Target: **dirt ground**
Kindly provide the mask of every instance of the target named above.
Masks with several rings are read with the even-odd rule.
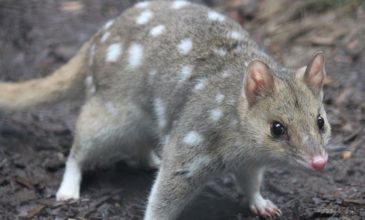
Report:
[[[198,1],[216,9],[240,22],[266,51],[280,62],[290,66],[300,66],[305,64],[316,49],[326,52],[328,77],[325,82],[325,99],[326,107],[333,130],[333,138],[328,146],[329,164],[325,171],[317,173],[294,167],[270,169],[266,174],[262,190],[264,195],[276,203],[283,211],[282,219],[347,219],[356,220],[365,219],[365,71],[365,3],[361,1],[345,1],[315,0],[301,1],[279,0],[203,0]],[[65,160],[72,142],[75,120],[81,105],[80,101],[20,112],[0,112],[0,219],[141,219],[155,173],[131,169],[122,162],[113,166],[88,172],[83,179],[81,194],[82,198],[79,202],[57,203],[54,196],[63,173]],[[136,1],[100,0],[31,0],[0,0],[0,81],[18,81],[45,76],[71,58],[81,45],[108,20],[115,17]],[[228,174],[210,183],[183,212],[181,219],[259,219],[248,212],[244,194],[239,191],[232,175]]]

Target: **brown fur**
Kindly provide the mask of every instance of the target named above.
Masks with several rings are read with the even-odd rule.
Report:
[[[87,52],[89,47],[89,43],[86,43],[74,57],[67,63],[46,78],[35,79],[23,82],[9,83],[0,83],[0,109],[13,110],[19,110],[31,107],[59,102],[63,100],[77,97],[81,95],[84,88],[84,82],[86,71],[85,61],[87,57]]]
[[[79,199],[82,170],[110,163],[121,159],[133,166],[139,165],[160,168],[149,198],[145,216],[146,220],[168,220],[177,218],[182,209],[204,185],[210,179],[224,172],[234,171],[247,195],[251,210],[258,215],[271,218],[281,214],[280,210],[269,200],[263,198],[260,193],[260,186],[265,167],[290,162],[297,163],[309,168],[322,169],[327,159],[325,147],[330,135],[330,128],[322,102],[322,87],[325,74],[323,53],[317,53],[305,68],[294,70],[283,67],[266,55],[238,24],[207,8],[190,3],[178,2],[157,2],[143,3],[126,11],[119,17],[108,23],[91,39],[71,61],[54,74],[46,78],[17,84],[0,84],[0,109],[19,109],[41,104],[55,102],[72,96],[86,89],[86,101],[76,125],[75,139],[67,163],[62,183],[56,196],[58,200]],[[272,127],[277,121],[286,129],[283,135],[278,137],[273,133]],[[154,36],[151,31],[160,25],[164,25],[163,31]],[[324,128],[320,129],[316,121],[319,116],[323,117]],[[85,79],[87,86],[82,85]]]

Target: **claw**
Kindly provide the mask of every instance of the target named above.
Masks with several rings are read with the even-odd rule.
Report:
[[[253,206],[250,206],[251,211],[256,215],[258,215],[258,211],[255,206],[251,205]]]
[[[277,217],[280,217],[282,214],[281,210],[279,208],[277,211],[276,209],[276,213],[275,211]]]
[[[264,199],[261,195],[260,195],[253,199],[253,200],[251,203],[250,208],[253,213],[262,217],[266,219],[275,219],[281,216],[282,213],[280,209],[274,204],[269,200]]]

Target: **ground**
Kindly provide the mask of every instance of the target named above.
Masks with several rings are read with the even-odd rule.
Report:
[[[333,130],[333,136],[328,146],[329,163],[325,171],[316,173],[295,167],[273,168],[267,172],[262,189],[264,195],[276,203],[283,211],[282,219],[365,219],[365,98],[365,42],[365,4],[361,1],[336,1],[324,0],[314,1],[264,0],[260,1],[248,0],[201,0],[200,3],[209,5],[238,21],[268,53],[280,62],[290,66],[304,65],[316,49],[326,51],[328,76],[325,82],[325,103]],[[57,203],[54,196],[61,179],[72,138],[76,118],[82,102],[75,102],[19,112],[0,112],[0,219],[141,219],[155,173],[131,169],[122,163],[100,170],[94,170],[86,173],[83,181],[80,202]],[[38,0],[0,0],[0,81],[18,81],[44,76],[66,62],[89,37],[109,19],[115,17],[126,8],[132,5],[135,1],[99,0],[68,1]],[[249,213],[244,196],[239,191],[231,173],[209,184],[184,211],[181,219],[259,219]]]

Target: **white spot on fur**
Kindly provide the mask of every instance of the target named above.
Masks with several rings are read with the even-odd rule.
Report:
[[[216,102],[219,104],[221,104],[223,101],[225,97],[222,93],[219,92],[216,96]]]
[[[204,139],[203,138],[198,132],[194,131],[189,131],[191,132],[188,132],[186,136],[183,139],[183,143],[190,146],[197,146],[202,143]]]
[[[246,61],[244,61],[244,66],[247,67],[248,67],[249,63]]]
[[[208,19],[212,21],[217,21],[221,22],[225,20],[225,17],[222,15],[216,12],[212,11],[211,10],[208,14]]]
[[[234,39],[235,40],[241,40],[243,37],[241,33],[237,31],[233,31],[229,32],[227,36],[230,38]]]
[[[181,80],[184,81],[188,79],[189,79],[192,74],[192,70],[194,69],[190,66],[183,66],[181,70],[180,77]]]
[[[89,75],[89,77],[88,75],[85,79],[85,83],[86,87],[89,91],[89,94],[92,95],[96,92],[96,89],[93,81],[93,77]]]
[[[166,125],[166,108],[165,104],[160,98],[156,98],[154,101],[154,110],[157,117],[158,123],[159,128],[163,129]]]
[[[178,45],[178,50],[181,54],[185,55],[189,53],[192,50],[193,44],[191,39],[187,38],[188,39],[183,39]]]
[[[110,32],[105,32],[102,36],[100,41],[103,43],[109,38],[110,34]]]
[[[85,85],[88,87],[92,85],[93,85],[93,77],[89,75],[89,76],[86,77],[85,81]]]
[[[81,170],[76,160],[71,157],[69,157],[66,163],[66,168],[63,177],[61,185],[56,195],[56,199],[59,201],[64,201],[72,199],[79,199],[80,186],[81,180]]]
[[[136,43],[132,43],[132,44],[129,49],[129,55],[128,62],[130,66],[130,67],[134,68],[140,65],[142,61],[143,57],[143,49],[142,45]]]
[[[161,158],[156,154],[154,150],[152,150],[150,151],[149,160],[149,166],[152,168],[158,169],[160,167],[161,163]]]
[[[139,25],[143,25],[148,23],[153,17],[153,12],[150,10],[146,10],[144,11],[137,17],[136,22]]]
[[[107,52],[105,60],[108,62],[116,62],[122,53],[122,45],[119,43],[113,43],[115,44],[111,44],[107,49]]]
[[[223,57],[224,56],[227,54],[227,50],[225,48],[219,47],[221,48],[215,48],[214,51],[216,54]]]
[[[222,77],[225,78],[229,77],[230,75],[231,74],[227,71],[225,71],[222,73]]]
[[[223,115],[223,113],[221,109],[214,109],[210,110],[210,116],[209,114],[210,119],[214,122],[217,122]]]
[[[117,109],[112,102],[109,102],[105,103],[105,104],[107,111],[113,115],[117,115],[118,114],[118,110]]]
[[[140,8],[147,8],[145,7],[149,6],[149,2],[140,2],[136,4],[135,7]]]
[[[194,87],[195,92],[196,91],[200,91],[200,90],[204,89],[208,82],[207,79],[199,79],[198,81],[197,79],[197,83]]]
[[[104,25],[103,29],[106,30],[110,28],[114,23],[114,20],[110,20]]]
[[[163,33],[164,29],[165,31],[165,26],[163,25],[158,25],[154,27],[150,30],[149,34],[153,37],[156,37]]]
[[[177,0],[179,1],[174,1],[172,4],[171,8],[174,9],[180,9],[188,5],[189,3],[189,2],[181,0]]]

